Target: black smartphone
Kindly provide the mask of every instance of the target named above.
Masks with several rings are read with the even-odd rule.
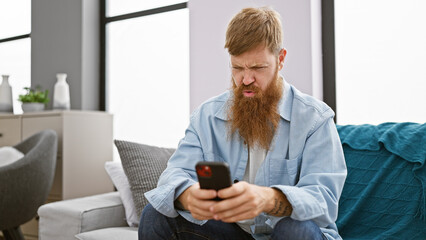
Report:
[[[211,189],[218,190],[229,187],[232,185],[230,172],[228,164],[221,162],[208,162],[202,161],[204,162],[198,162],[195,167],[199,183],[201,189]],[[213,200],[221,200],[220,198],[216,198]]]

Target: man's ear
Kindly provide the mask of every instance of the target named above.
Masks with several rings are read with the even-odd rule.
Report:
[[[285,48],[281,49],[278,56],[279,64],[279,69],[280,71],[283,67],[284,62],[287,52]]]

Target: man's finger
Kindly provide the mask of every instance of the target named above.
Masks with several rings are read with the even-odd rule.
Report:
[[[199,183],[197,183],[192,186],[194,186],[191,190],[191,194],[194,198],[208,200],[208,199],[212,199],[216,197],[217,196],[217,192],[215,190],[209,189],[202,189],[199,187]]]
[[[246,219],[255,217],[256,216],[260,214],[261,212],[253,202],[248,202],[246,203],[234,208],[231,208],[225,211],[214,213],[214,218],[217,220],[229,219],[233,217],[237,217],[238,218],[242,216],[247,217]]]
[[[203,218],[203,220],[211,219],[213,218],[213,214],[211,212],[202,210],[203,209],[195,208],[190,211],[193,216],[195,215],[200,216],[204,217]]]
[[[213,204],[214,206],[214,202],[206,201],[191,201],[190,204],[188,204],[189,209],[187,210],[192,211],[198,209],[200,209],[207,212],[210,212],[210,209]]]
[[[238,196],[230,199],[226,199],[221,201],[216,204],[215,204],[210,207],[210,211],[215,214],[227,211],[238,208],[239,207],[244,206],[249,199],[245,198],[242,194]]]
[[[214,201],[196,200],[192,200],[188,205],[188,209],[194,217],[194,215],[196,215],[200,217],[202,217],[203,221],[205,219],[212,219],[213,217],[213,213],[209,210],[211,206],[215,204],[215,202]],[[199,219],[201,218],[196,218]]]
[[[248,184],[247,182],[242,181],[235,184],[234,184],[230,187],[223,189],[219,190],[218,193],[217,193],[220,198],[225,199],[234,197],[243,193],[245,190]]]

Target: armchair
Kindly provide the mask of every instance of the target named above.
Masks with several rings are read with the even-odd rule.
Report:
[[[13,239],[24,239],[19,226],[24,223],[29,221],[37,214],[37,210],[46,200],[51,188],[55,171],[57,148],[57,134],[52,130],[44,130],[26,139],[13,147],[26,155],[17,161],[0,168],[0,228],[6,240]]]

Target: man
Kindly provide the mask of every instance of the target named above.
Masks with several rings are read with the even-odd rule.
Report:
[[[143,211],[139,229],[139,239],[340,239],[335,223],[339,199],[346,175],[346,168],[341,145],[333,119],[334,112],[323,103],[300,92],[284,80],[278,73],[283,67],[286,51],[282,46],[282,31],[278,13],[268,8],[247,8],[239,12],[231,21],[227,29],[225,46],[230,54],[232,73],[232,91],[228,91],[205,102],[192,114],[190,124],[176,151],[169,161],[167,168],[160,177],[157,188],[144,194],[150,203]],[[228,163],[234,183],[231,187],[217,191],[200,189],[195,172],[195,166],[198,161],[216,161]],[[218,196],[224,200],[218,201],[211,200]]]

